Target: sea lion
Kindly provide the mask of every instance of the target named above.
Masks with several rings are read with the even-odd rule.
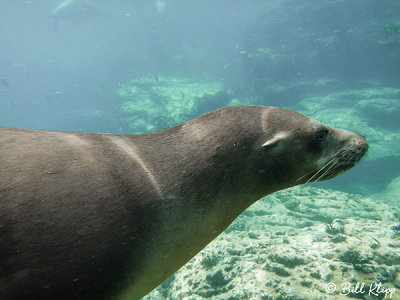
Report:
[[[172,128],[146,134],[132,135],[54,132],[4,128],[0,129],[0,300],[39,299],[138,299],[149,292],[182,266],[224,230],[240,213],[257,200],[276,191],[307,182],[331,178],[352,167],[367,151],[368,146],[364,137],[341,129],[334,129],[294,111],[272,107],[258,106],[234,106],[217,110]]]
[[[65,23],[69,24],[78,23],[100,14],[106,10],[94,2],[90,0],[64,0],[53,10],[50,16],[53,21],[53,28],[54,32],[58,32],[60,23]]]

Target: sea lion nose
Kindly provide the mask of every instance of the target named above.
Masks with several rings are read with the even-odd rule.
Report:
[[[363,142],[367,144],[367,141],[365,136],[357,134],[358,138],[363,141]]]
[[[354,138],[352,140],[352,144],[356,146],[360,153],[360,159],[368,150],[369,146],[367,140],[364,136],[356,134]]]
[[[338,134],[339,138],[342,142],[343,144],[356,146],[357,147],[365,149],[365,151],[367,151],[369,146],[366,137],[362,135],[357,134],[347,130],[341,129],[335,129],[335,130]]]
[[[358,135],[357,133],[357,138],[355,142],[355,144],[357,144],[359,146],[366,148],[366,150],[367,150],[369,146],[367,140],[364,135]]]

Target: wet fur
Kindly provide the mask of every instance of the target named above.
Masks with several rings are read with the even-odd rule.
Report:
[[[333,177],[359,160],[368,147],[364,138],[351,132],[331,128],[296,112],[278,108],[258,106],[237,106],[218,110],[172,128],[144,135],[121,135],[53,132],[2,128],[0,134],[0,300],[35,299],[85,299],[138,299],[146,294],[177,270],[216,237],[247,207],[262,197],[279,190],[310,181]],[[315,140],[315,132],[320,128],[329,128],[328,138],[322,143]],[[345,168],[340,167],[344,160],[348,162]]]

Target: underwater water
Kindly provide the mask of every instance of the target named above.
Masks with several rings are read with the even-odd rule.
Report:
[[[370,144],[368,154],[354,168],[334,179],[305,185],[276,193],[260,200],[240,215],[230,227],[188,263],[143,299],[344,299],[349,297],[361,299],[400,299],[400,0],[250,0],[123,0],[9,1],[1,0],[0,5],[0,127],[10,127],[49,130],[132,134],[151,132],[176,125],[221,107],[240,104],[277,106],[295,110],[331,126],[345,129],[364,135]]]

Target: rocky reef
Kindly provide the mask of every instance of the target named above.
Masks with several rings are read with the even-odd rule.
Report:
[[[183,267],[143,299],[182,299],[186,300],[209,299],[267,299],[271,300],[324,299],[328,300],[351,298],[371,300],[387,298],[400,299],[400,204],[397,199],[400,192],[400,179],[397,164],[400,160],[398,121],[400,117],[400,89],[372,85],[368,88],[344,89],[304,98],[289,107],[334,127],[348,129],[366,136],[370,145],[369,153],[362,165],[358,166],[357,186],[367,189],[368,193],[362,194],[317,188],[319,183],[304,187],[297,187],[276,193],[259,201],[243,213],[228,229]],[[223,106],[249,103],[235,99],[233,93],[227,90],[221,82],[204,81],[182,78],[148,76],[134,80],[119,88],[121,120],[124,132],[135,133],[147,132],[173,126],[207,112]],[[369,179],[378,187],[376,194],[371,196]],[[336,82],[329,81],[313,82],[325,87]],[[335,180],[341,188],[346,186],[340,178]],[[348,185],[354,186],[354,181],[347,178]],[[312,82],[304,82],[299,85],[312,85]],[[264,105],[269,103],[255,102]]]
[[[299,101],[298,107],[302,113],[335,127],[346,128],[364,135],[368,138],[370,146],[368,159],[372,160],[394,155],[400,156],[400,132],[393,129],[398,128],[400,121],[400,89],[392,88],[368,88],[362,89],[343,90],[323,96],[306,98]]]
[[[121,86],[118,91],[121,102],[120,106],[122,130],[126,133],[144,133],[162,129],[173,126],[213,110],[230,104],[233,97],[232,92],[226,90],[224,86],[221,82],[198,80],[183,78],[152,76],[144,76]]]
[[[386,203],[375,198],[312,187],[297,187],[292,189],[279,192],[260,200],[243,213],[229,228],[168,280],[147,296],[144,300],[163,299],[269,299],[273,300],[278,299],[345,299],[349,297],[360,299],[383,299],[385,296],[400,300],[400,204]]]

